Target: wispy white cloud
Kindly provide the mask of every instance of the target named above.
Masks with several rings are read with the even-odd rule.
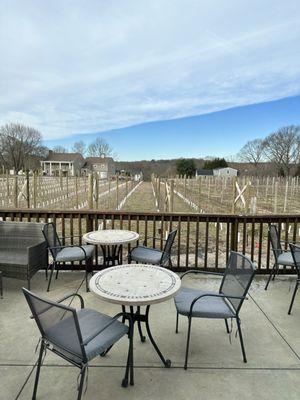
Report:
[[[151,0],[79,1],[0,0],[0,124],[11,121],[18,121],[32,125],[41,130],[46,138],[61,137],[77,133],[90,133],[128,126],[149,121],[162,120],[207,113],[232,107],[277,99],[300,94],[300,4],[298,0],[283,3],[279,0],[229,0],[222,2],[215,0],[200,1],[192,0]]]

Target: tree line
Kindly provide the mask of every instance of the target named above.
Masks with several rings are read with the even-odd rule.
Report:
[[[281,128],[267,136],[265,139],[255,139],[247,142],[240,151],[238,155],[240,160],[251,164],[256,168],[258,167],[259,163],[266,162],[271,162],[277,171],[278,175],[283,176],[290,176],[293,169],[294,169],[294,174],[300,175],[300,126],[290,125]]]
[[[28,126],[16,123],[11,123],[0,127],[0,166],[2,165],[4,169],[12,169],[16,171],[25,170],[38,170],[40,167],[40,160],[46,158],[49,148],[43,145],[42,134],[37,130]],[[87,146],[83,141],[76,142],[73,147],[73,151],[89,157],[111,156],[115,156],[111,147],[103,138],[98,137],[91,143]],[[61,146],[55,146],[52,150],[55,152],[68,152],[68,150]]]

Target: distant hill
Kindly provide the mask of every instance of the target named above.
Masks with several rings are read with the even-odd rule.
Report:
[[[129,161],[119,161],[115,162],[116,170],[124,170],[132,174],[142,172],[145,180],[149,180],[152,173],[156,174],[160,176],[169,177],[175,177],[177,173],[176,170],[176,163],[178,159],[168,159],[164,160],[153,160],[149,161],[145,160],[128,162]],[[229,166],[238,170],[240,175],[264,176],[266,175],[273,176],[277,176],[277,171],[273,168],[271,163],[260,163],[258,168],[254,168],[254,166],[248,163],[232,162],[228,162]],[[206,160],[199,158],[200,159],[193,158],[195,165],[197,169],[201,169],[203,166]]]

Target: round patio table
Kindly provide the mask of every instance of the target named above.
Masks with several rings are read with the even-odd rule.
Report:
[[[83,235],[84,242],[91,244],[98,245],[101,247],[103,255],[103,263],[105,267],[109,267],[110,263],[114,266],[117,262],[118,264],[122,264],[122,246],[136,241],[139,239],[139,234],[136,232],[127,230],[107,229],[102,230],[92,231]]]
[[[169,368],[171,365],[171,361],[165,358],[155,342],[150,329],[149,320],[149,311],[152,304],[163,302],[173,297],[179,291],[181,284],[180,278],[173,272],[165,268],[153,265],[139,264],[124,264],[105,269],[93,275],[89,283],[90,290],[104,300],[108,302],[122,305],[124,314],[123,323],[126,318],[131,320],[134,325],[137,321],[141,341],[145,342],[141,327],[141,322],[144,322],[149,339],[165,367]],[[140,306],[146,306],[145,314],[141,313]],[[126,306],[129,307],[129,313],[126,312]],[[129,384],[133,385],[133,376]],[[132,366],[133,364],[133,353],[132,355]]]

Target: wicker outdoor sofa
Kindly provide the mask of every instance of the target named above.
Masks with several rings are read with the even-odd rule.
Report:
[[[44,224],[31,222],[16,222],[0,221],[0,271],[2,271],[2,276],[7,277],[27,280],[28,284],[28,289],[30,289],[30,280],[35,273],[40,269],[47,268],[48,264],[48,252],[46,243],[42,233],[42,228]]]

